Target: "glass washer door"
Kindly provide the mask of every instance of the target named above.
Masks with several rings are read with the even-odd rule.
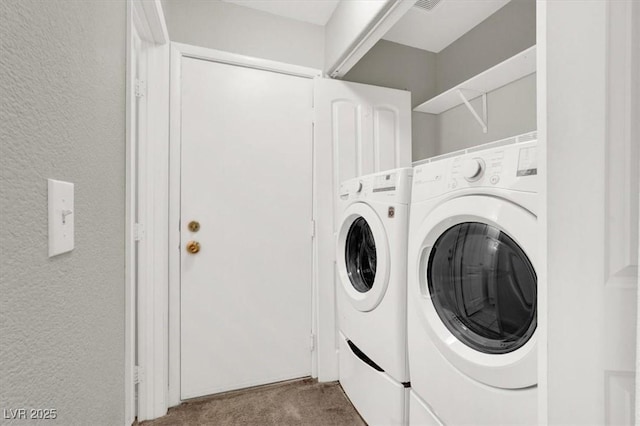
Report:
[[[337,237],[336,256],[337,268],[341,283],[341,287],[351,305],[360,311],[366,312],[375,308],[383,298],[389,283],[390,264],[389,243],[384,225],[374,206],[364,202],[355,202],[346,208],[343,215]]]
[[[536,313],[537,279],[533,266],[524,252],[512,238],[497,228],[481,222],[465,222],[454,225],[442,233],[433,246],[428,260],[427,273],[428,290],[437,313],[449,331],[467,346],[486,354],[504,354],[518,349],[530,339],[536,328]]]
[[[361,293],[365,293],[371,290],[375,280],[376,272],[377,259],[375,239],[368,223],[363,217],[358,217],[351,225],[347,234],[345,244],[345,261],[348,277],[355,290]]]
[[[518,193],[514,201],[481,194],[467,195],[451,199],[437,205],[424,216],[418,226],[411,229],[408,254],[408,286],[410,310],[416,313],[409,325],[420,327],[417,336],[428,339],[441,354],[457,369],[465,375],[487,385],[504,389],[521,389],[537,385],[537,334],[533,318],[531,327],[524,330],[532,333],[526,340],[505,336],[505,343],[518,342],[519,347],[513,346],[507,349],[480,349],[480,343],[488,344],[479,339],[474,342],[460,338],[459,334],[476,337],[483,334],[474,332],[464,323],[456,310],[466,305],[460,301],[461,291],[469,291],[472,281],[456,282],[455,277],[448,281],[453,283],[455,297],[450,304],[441,303],[440,312],[436,309],[433,296],[435,281],[429,286],[429,275],[437,273],[433,265],[440,264],[450,277],[463,265],[473,265],[466,256],[472,251],[474,242],[489,245],[490,240],[501,242],[499,234],[490,234],[487,225],[509,237],[526,256],[534,271],[537,264],[538,226],[536,215],[523,206],[535,206],[537,193]],[[473,298],[473,293],[469,293],[465,315],[473,317],[473,309],[481,308],[481,297]],[[474,239],[462,238],[466,223],[478,223],[482,225]],[[476,264],[490,265],[491,253],[484,248],[486,257],[476,257]],[[435,244],[446,262],[439,263],[440,256],[432,253]],[[445,247],[444,234],[452,238],[449,248]],[[464,257],[456,256],[462,248],[461,243],[468,244],[461,252]],[[485,240],[478,236],[484,233],[492,237]],[[477,277],[482,277],[483,272],[476,270]],[[454,322],[459,328],[452,331]],[[446,263],[455,270],[446,269]],[[469,276],[470,271],[462,271]],[[511,246],[505,243],[506,248]]]

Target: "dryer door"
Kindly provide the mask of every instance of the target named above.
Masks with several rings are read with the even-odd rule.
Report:
[[[455,224],[443,232],[432,246],[426,266],[426,281],[434,307],[440,318],[451,333],[468,346],[478,351],[489,354],[505,354],[516,350],[524,345],[534,333],[536,326],[536,299],[537,279],[532,263],[519,245],[507,233],[496,227],[480,221],[469,221]]]
[[[387,289],[389,278],[389,250],[386,232],[381,220],[372,207],[364,203],[355,203],[348,207],[343,216],[337,239],[337,265],[341,283],[352,305],[360,311],[369,311],[373,309],[380,303]]]
[[[536,219],[533,214],[505,200],[483,196],[468,196],[451,200],[436,208],[426,219],[420,229],[417,247],[415,269],[409,273],[417,274],[414,303],[418,303],[426,330],[445,357],[462,372],[483,383],[503,388],[521,388],[537,384],[537,358],[535,341],[537,297],[537,279],[534,265],[537,248]]]

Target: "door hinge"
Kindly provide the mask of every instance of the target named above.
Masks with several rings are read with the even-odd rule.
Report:
[[[315,334],[311,334],[310,337],[309,347],[311,352],[313,352],[315,349],[315,344],[316,338]]]
[[[135,82],[135,97],[137,98],[141,98],[145,96],[146,96],[146,91],[147,87],[146,86],[146,82],[143,80],[136,79]]]
[[[144,239],[145,235],[145,230],[144,225],[140,223],[136,223],[134,226],[134,237],[135,241],[140,241]]]
[[[138,384],[144,381],[144,372],[143,368],[139,366],[135,366],[134,368],[133,375],[133,380],[134,384]]]
[[[311,220],[310,229],[310,233],[312,238],[315,238],[316,234],[316,222],[315,220]]]

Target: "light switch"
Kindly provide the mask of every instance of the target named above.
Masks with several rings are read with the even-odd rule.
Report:
[[[50,179],[48,179],[48,213],[49,243],[49,257],[55,256],[73,250],[74,246],[74,219],[75,215],[74,206],[74,184],[67,182]]]

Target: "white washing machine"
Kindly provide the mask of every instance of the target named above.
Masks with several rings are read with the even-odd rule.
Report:
[[[412,391],[409,424],[482,425],[512,425],[537,424],[537,348],[536,339],[538,227],[536,214],[538,186],[535,132],[436,158],[414,168],[408,259],[408,349]]]
[[[408,214],[411,190],[412,168],[403,168],[360,177],[342,183],[339,190],[339,208],[342,214],[338,222],[336,257],[338,278],[337,301],[339,334],[340,382],[347,395],[366,422],[372,425],[405,425],[407,414],[408,374],[406,343],[406,269]]]

